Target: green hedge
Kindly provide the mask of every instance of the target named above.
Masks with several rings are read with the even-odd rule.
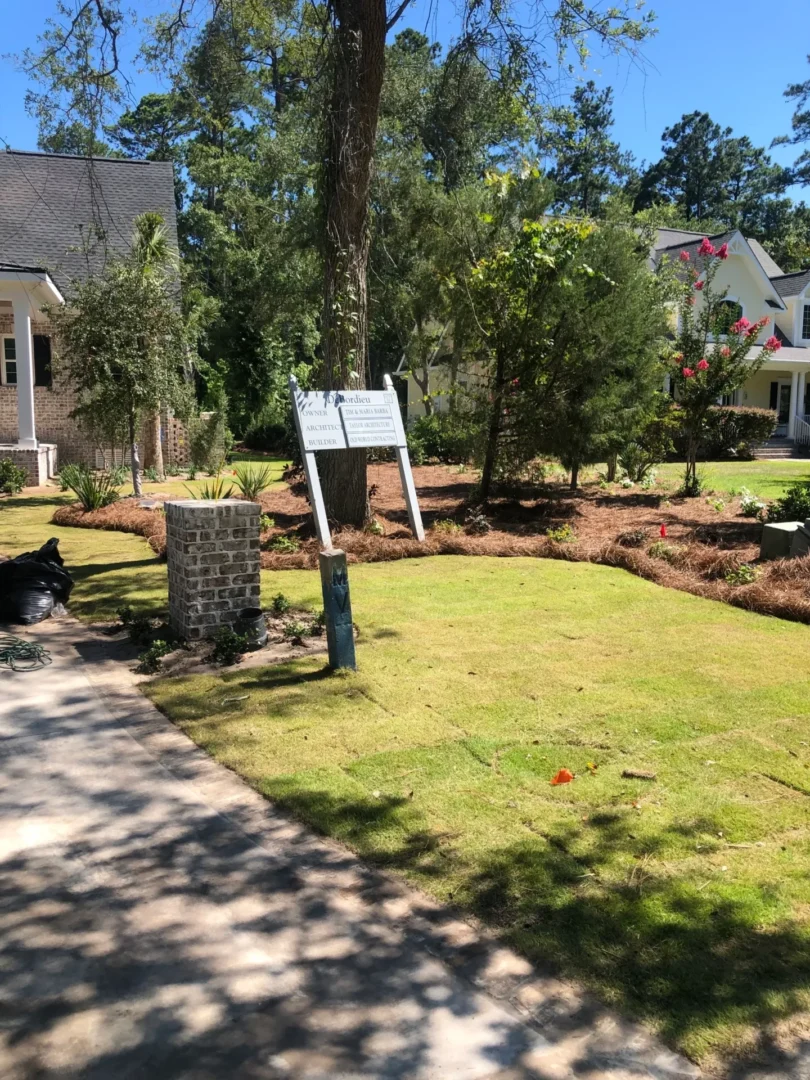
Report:
[[[700,448],[700,457],[709,460],[732,458],[741,459],[752,458],[755,447],[770,438],[775,430],[778,420],[777,414],[771,410],[740,406],[714,406],[707,415],[706,434]],[[677,455],[681,459],[686,452],[685,441],[679,430],[679,409],[674,405],[675,431],[674,442]]]
[[[469,417],[462,413],[435,413],[431,415],[417,418],[410,426],[407,435],[408,449],[413,464],[421,464],[430,460],[437,460],[443,463],[467,463],[473,455],[475,443],[475,430]]]

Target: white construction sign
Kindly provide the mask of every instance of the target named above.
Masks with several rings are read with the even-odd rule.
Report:
[[[395,447],[411,528],[418,540],[424,541],[424,531],[415,491],[399,403],[390,375],[385,375],[383,391],[301,391],[292,375],[289,381],[293,412],[314,512],[318,536],[323,548],[331,548],[331,540],[315,457],[315,451],[390,446]]]

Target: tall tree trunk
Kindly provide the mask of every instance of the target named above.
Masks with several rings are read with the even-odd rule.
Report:
[[[416,368],[412,369],[412,374],[415,381],[422,394],[422,402],[425,415],[430,416],[433,412],[433,404],[430,395],[430,373],[428,365],[423,368],[424,377],[420,379]]]
[[[574,460],[571,466],[570,489],[575,492],[578,488],[578,481],[580,465],[579,461]]]
[[[368,364],[367,269],[370,242],[369,221],[369,193],[385,60],[386,14],[385,0],[333,0],[332,89],[326,124],[326,148],[323,178],[323,200],[325,216],[325,267],[322,342],[327,389],[364,389]],[[365,449],[322,452],[321,482],[328,515],[335,522],[361,527],[369,517]]]
[[[148,437],[145,441],[143,464],[145,468],[154,468],[158,476],[162,480],[165,474],[161,437],[161,416],[159,406],[147,419],[147,433]]]
[[[129,422],[129,432],[131,463],[131,469],[134,493],[136,497],[142,496],[141,471],[141,467],[138,444],[136,437],[136,431],[135,418],[134,414],[130,413]]]
[[[497,451],[502,429],[504,387],[505,377],[505,358],[500,352],[496,359],[495,373],[489,427],[484,461],[479,489],[480,500],[484,504],[489,497],[497,458]]]

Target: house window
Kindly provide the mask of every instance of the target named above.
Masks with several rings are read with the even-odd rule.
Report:
[[[2,382],[3,385],[17,385],[16,343],[14,337],[2,337],[2,356],[0,354]]]
[[[731,300],[724,300],[718,305],[717,314],[714,330],[715,335],[725,335],[729,333],[731,326],[741,318],[743,314],[743,308],[738,302]]]
[[[803,310],[802,337],[805,339],[810,339],[810,304],[805,304]]]
[[[50,388],[52,384],[51,365],[51,340],[49,336],[34,334],[33,339],[33,350],[35,381],[36,386]]]

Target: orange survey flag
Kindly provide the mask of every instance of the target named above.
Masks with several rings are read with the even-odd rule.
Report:
[[[549,783],[553,786],[570,783],[574,779],[574,775],[566,768],[561,768]]]

